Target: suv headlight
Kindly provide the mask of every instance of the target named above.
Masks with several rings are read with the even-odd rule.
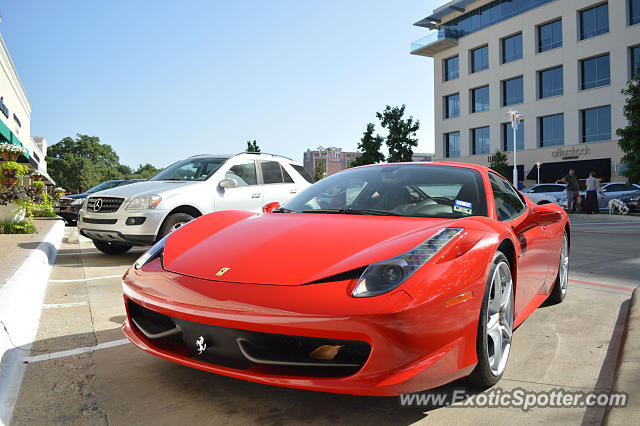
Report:
[[[171,234],[169,234],[161,239],[148,250],[136,261],[134,265],[137,270],[141,268],[155,259],[162,256],[163,254],[166,241],[167,237]]]
[[[130,202],[126,208],[128,210],[135,210],[150,209],[154,208],[159,204],[162,199],[159,195],[146,195],[144,196],[136,197]]]
[[[447,244],[464,230],[461,228],[444,228],[428,239],[410,251],[395,257],[372,264],[368,266],[359,279],[352,293],[352,297],[371,297],[389,292],[403,283]]]
[[[84,203],[84,199],[76,199],[71,202],[71,205],[75,206],[80,205]]]

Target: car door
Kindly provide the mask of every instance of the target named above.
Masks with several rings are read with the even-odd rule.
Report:
[[[520,314],[543,289],[549,268],[549,262],[547,248],[550,241],[549,231],[539,225],[516,236],[522,254],[517,259],[517,295],[515,302],[516,316]],[[494,197],[497,220],[504,223],[512,229],[525,219],[527,215],[527,206],[510,184],[506,180],[494,173],[488,173]]]
[[[605,186],[607,187],[602,189],[605,194],[605,200],[600,199],[599,202],[601,208],[607,208],[610,200],[622,197],[638,190],[634,186],[621,183],[612,183]]]
[[[297,186],[291,176],[281,165],[279,161],[263,160],[258,161],[263,184],[260,187],[264,195],[263,202],[267,204],[274,202],[278,202],[282,204],[294,196],[297,192]]]
[[[258,184],[258,174],[256,168],[256,162],[253,160],[241,160],[232,164],[227,164],[217,173],[220,177],[216,183],[216,189],[215,210],[245,210],[249,211],[260,212],[264,203],[261,188]],[[230,188],[221,188],[219,184],[222,179],[233,179],[236,183],[236,187]]]

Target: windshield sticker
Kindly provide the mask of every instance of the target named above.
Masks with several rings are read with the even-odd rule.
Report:
[[[453,210],[462,213],[471,215],[472,213],[472,203],[470,202],[463,201],[459,200],[455,200]]]

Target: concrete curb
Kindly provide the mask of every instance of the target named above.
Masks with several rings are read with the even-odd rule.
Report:
[[[629,401],[627,407],[623,408],[612,408],[607,414],[605,418],[604,424],[609,425],[624,425],[637,424],[638,419],[640,419],[640,299],[640,287],[636,287],[633,292],[620,355],[617,366],[613,388],[613,392],[624,392],[628,394]]]
[[[63,221],[57,221],[40,244],[29,255],[8,280],[0,288],[0,343],[0,424],[9,424],[26,366],[23,362],[23,358],[30,355],[30,349],[38,329],[41,310],[50,271],[63,237],[65,227]]]

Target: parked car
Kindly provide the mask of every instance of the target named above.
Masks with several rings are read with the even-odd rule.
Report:
[[[624,202],[629,209],[629,212],[640,213],[640,190],[637,192],[631,193],[627,195],[623,196],[619,198],[622,202]]]
[[[197,155],[175,163],[148,180],[123,187],[112,188],[89,197],[81,210],[78,225],[79,233],[93,240],[94,245],[102,252],[111,254],[124,253],[135,245],[151,245],[182,225],[204,214],[222,210],[244,210],[261,213],[263,205],[275,202],[283,203],[311,184],[312,179],[301,164],[287,158],[275,155],[242,153],[237,155]]]
[[[265,384],[328,392],[383,396],[420,391],[465,377],[480,389],[498,383],[508,363],[514,329],[544,302],[561,303],[568,292],[570,226],[566,212],[556,204],[536,205],[513,188],[510,182],[483,166],[459,163],[374,164],[346,170],[317,182],[274,211],[260,215],[237,211],[216,212],[187,224],[152,246],[122,277],[127,316],[123,326],[124,334],[139,348],[163,359],[214,373]],[[530,335],[513,341],[543,338]],[[331,193],[330,208],[323,205]]]
[[[550,183],[548,184],[536,184],[522,191],[525,194],[536,204],[540,204],[555,203],[563,207],[567,208],[567,198],[566,185]]]
[[[599,185],[604,193],[604,196],[598,193],[598,205],[600,210],[607,210],[609,201],[612,199],[620,199],[625,196],[630,195],[640,190],[640,186],[636,184],[631,185],[629,184],[618,182],[612,182]],[[580,196],[583,203],[586,201],[586,191],[581,191]]]
[[[62,217],[68,224],[73,225],[77,224],[79,210],[80,210],[85,199],[90,195],[100,191],[120,186],[142,181],[144,179],[116,179],[103,182],[82,193],[76,194],[66,195],[60,199],[54,209],[54,211],[57,215]]]

